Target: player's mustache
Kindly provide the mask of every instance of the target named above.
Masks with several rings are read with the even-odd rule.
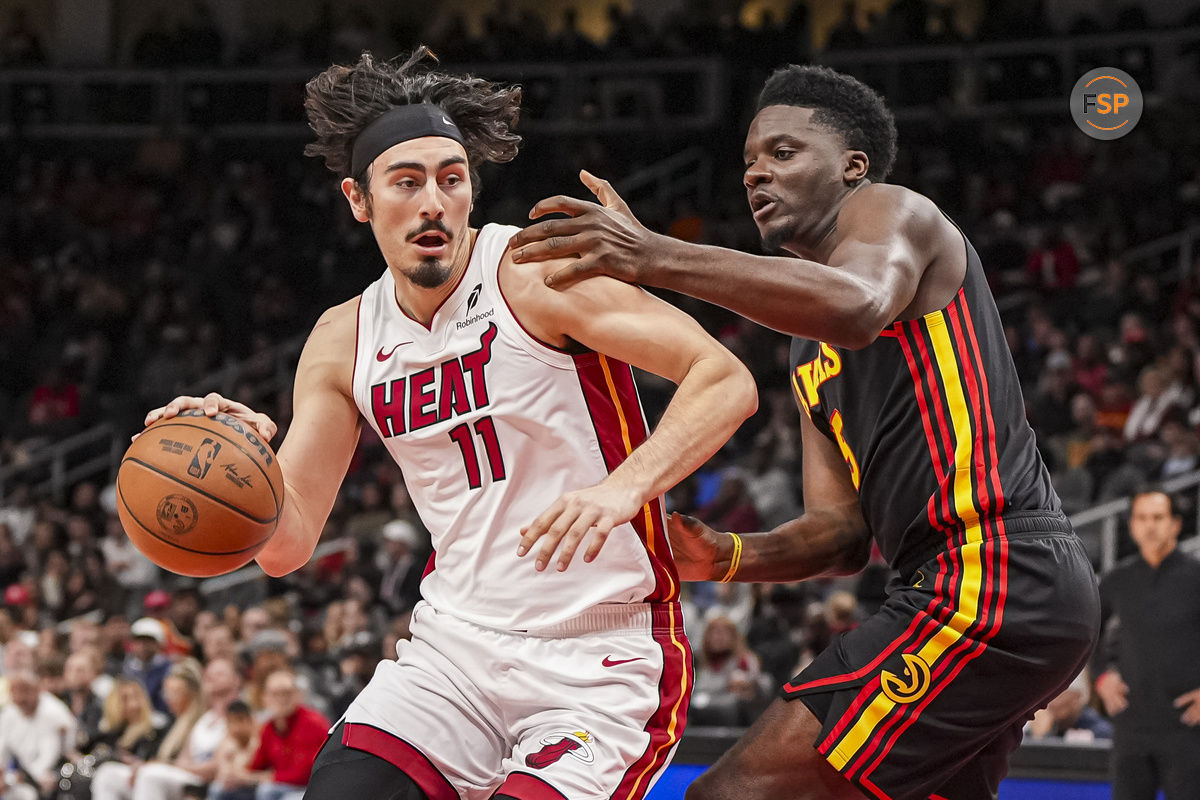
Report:
[[[412,232],[407,236],[407,240],[411,241],[429,232],[440,232],[446,237],[447,241],[452,240],[453,235],[442,220],[426,220],[418,229]]]

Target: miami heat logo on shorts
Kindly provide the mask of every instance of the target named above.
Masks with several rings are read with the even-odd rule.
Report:
[[[568,733],[554,733],[539,740],[543,746],[539,751],[526,755],[525,764],[534,769],[543,769],[559,761],[565,754],[585,763],[591,763],[595,760],[590,745],[592,738],[587,731],[575,731]]]

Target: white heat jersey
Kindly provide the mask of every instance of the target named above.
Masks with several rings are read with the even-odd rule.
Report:
[[[358,408],[398,462],[418,513],[431,532],[434,555],[421,587],[424,598],[436,608],[482,626],[510,630],[528,630],[561,623],[598,604],[675,600],[679,583],[666,538],[661,498],[646,505],[632,522],[615,528],[595,562],[584,563],[582,545],[566,572],[557,572],[554,559],[541,574],[534,569],[537,547],[523,558],[516,556],[521,531],[564,493],[598,483],[647,437],[647,429],[629,365],[596,353],[573,355],[537,341],[520,326],[499,290],[496,269],[515,228],[488,224],[479,231],[466,273],[426,327],[400,310],[390,270],[365,290],[360,300],[353,391]]]

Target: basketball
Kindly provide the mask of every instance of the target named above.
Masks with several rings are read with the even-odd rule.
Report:
[[[264,547],[276,528],[283,501],[283,477],[274,453],[250,426],[224,413],[209,418],[202,409],[189,409],[150,425],[129,447],[120,464],[116,484],[118,514],[126,533],[137,548],[157,565],[184,576],[206,577],[227,573],[248,563]]]

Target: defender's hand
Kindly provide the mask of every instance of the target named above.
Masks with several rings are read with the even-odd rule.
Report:
[[[654,263],[651,252],[654,235],[639,222],[624,201],[608,181],[597,178],[586,171],[581,171],[580,178],[599,200],[600,204],[559,195],[542,200],[529,213],[531,220],[555,213],[567,214],[570,219],[553,219],[533,224],[514,235],[509,242],[515,262],[528,262],[577,255],[577,261],[547,277],[546,284],[552,288],[564,288],[588,277],[604,274],[629,283],[642,283],[648,264]]]
[[[265,414],[256,412],[242,403],[225,398],[218,393],[212,392],[203,397],[187,396],[176,397],[167,404],[148,413],[143,424],[147,426],[161,419],[168,419],[178,415],[182,411],[188,409],[202,409],[206,415],[212,417],[219,413],[224,413],[252,426],[263,441],[268,442],[274,437],[278,429],[276,424]]]
[[[714,577],[717,562],[722,556],[722,540],[732,539],[728,535],[718,533],[694,517],[673,513],[668,516],[667,531],[680,579],[690,581],[702,581],[715,580],[721,576]],[[732,541],[726,544],[726,550],[732,550]]]
[[[522,536],[517,556],[523,556],[532,549],[539,539],[543,540],[539,549],[535,566],[540,571],[545,569],[557,550],[557,570],[562,571],[568,567],[577,549],[586,536],[589,541],[584,556],[584,562],[591,562],[597,556],[614,527],[632,519],[642,506],[641,500],[635,493],[601,483],[588,488],[567,493],[558,499],[530,525],[521,530]]]

